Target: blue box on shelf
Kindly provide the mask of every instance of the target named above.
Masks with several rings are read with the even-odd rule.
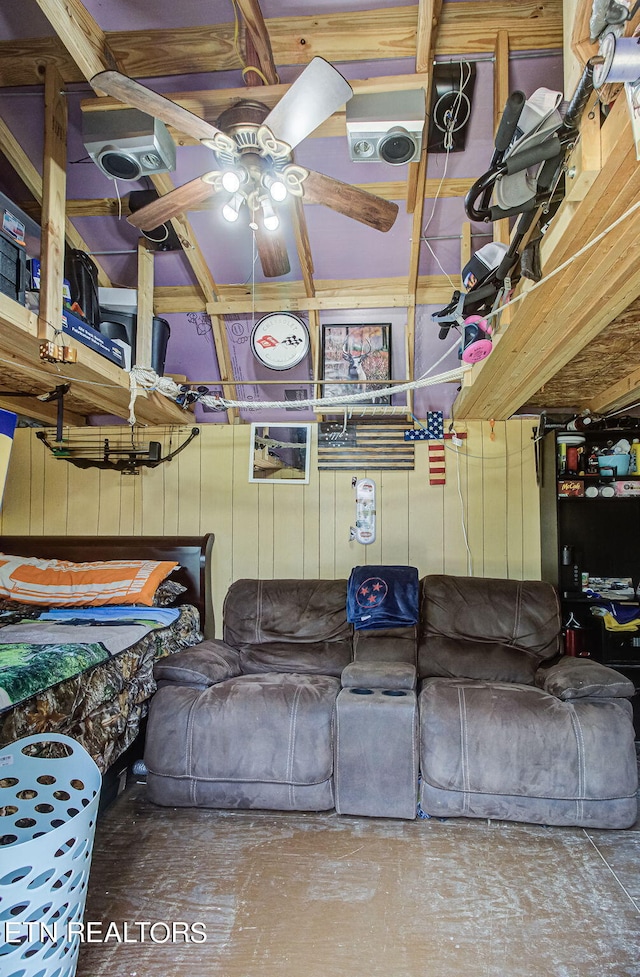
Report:
[[[121,346],[66,309],[62,316],[62,328],[64,333],[108,359],[121,368],[125,367],[124,352]]]

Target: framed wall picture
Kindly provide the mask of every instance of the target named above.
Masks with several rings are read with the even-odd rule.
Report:
[[[391,378],[391,324],[335,325],[322,325],[322,380],[341,381],[324,384],[322,391],[322,396],[344,396],[384,388]],[[390,404],[391,398],[389,394],[373,398],[366,403],[377,404]]]
[[[249,471],[249,481],[258,483],[271,482],[275,484],[289,483],[308,484],[310,471],[311,424],[290,425],[282,423],[276,424],[260,424],[252,423],[251,428]]]

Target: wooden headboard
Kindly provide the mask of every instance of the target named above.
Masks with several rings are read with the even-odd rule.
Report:
[[[146,559],[178,562],[179,566],[170,577],[186,586],[187,590],[179,599],[179,603],[192,603],[199,609],[202,630],[206,637],[214,637],[214,619],[211,586],[211,555],[215,534],[209,533],[202,537],[192,536],[0,536],[0,551],[12,555],[83,562],[124,559]]]

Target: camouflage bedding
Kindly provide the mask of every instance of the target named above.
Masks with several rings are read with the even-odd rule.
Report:
[[[92,756],[103,773],[135,739],[142,720],[147,714],[149,700],[156,688],[153,676],[153,665],[156,660],[202,640],[198,610],[190,605],[182,605],[178,620],[170,626],[151,631],[130,648],[91,667],[86,671],[65,680],[0,713],[0,748],[24,736],[44,732],[61,732],[78,740]]]

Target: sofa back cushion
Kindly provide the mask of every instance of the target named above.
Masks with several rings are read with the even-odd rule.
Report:
[[[559,648],[560,618],[559,603],[554,588],[547,582],[431,575],[421,579],[421,617],[418,656],[419,677],[440,676],[532,684],[539,663],[554,656]]]
[[[339,676],[352,657],[352,626],[346,621],[346,580],[264,580],[242,579],[232,584],[225,598],[223,614],[224,641],[240,651],[243,674],[269,672],[293,672]]]

